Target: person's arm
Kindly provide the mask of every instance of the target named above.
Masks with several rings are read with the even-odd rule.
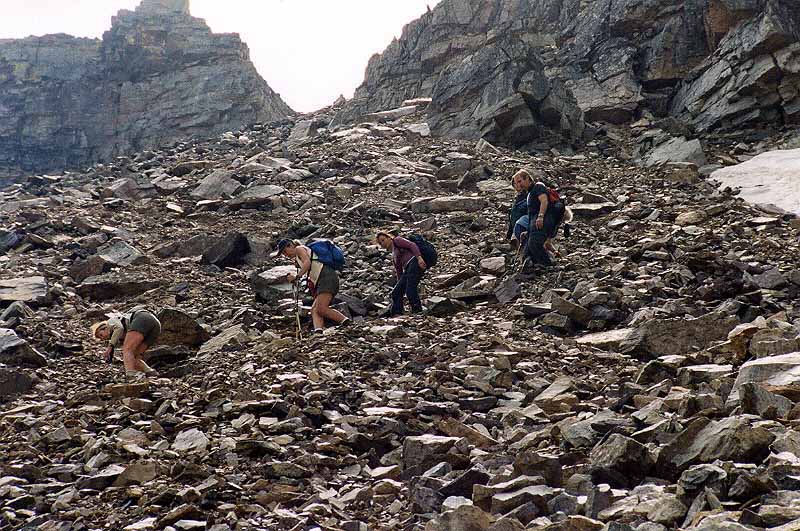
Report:
[[[428,267],[421,254],[419,247],[414,243],[404,238],[400,237],[396,237],[393,241],[395,246],[399,248],[408,250],[416,257],[419,267],[424,270]]]
[[[108,343],[112,349],[120,346],[121,343],[124,339],[125,332],[124,327],[121,321],[117,319],[112,319],[108,321],[108,325],[111,331],[111,334]]]
[[[295,280],[304,276],[310,271],[312,263],[310,254],[305,246],[297,246],[296,249],[297,256],[300,258],[301,266],[297,274],[296,275],[291,273],[286,276],[290,283],[295,281]]]
[[[544,220],[549,204],[548,198],[546,193],[542,193],[538,196],[539,204],[539,211],[538,216],[535,222],[535,227],[540,230],[544,227]]]

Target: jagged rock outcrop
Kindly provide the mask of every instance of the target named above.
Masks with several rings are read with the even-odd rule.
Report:
[[[754,122],[773,125],[800,117],[800,47],[798,43],[800,3],[795,0],[540,0],[446,0],[406,27],[400,39],[391,43],[384,53],[371,57],[364,81],[333,123],[356,121],[367,113],[399,106],[406,99],[432,96],[440,77],[498,38],[515,36],[537,48],[548,78],[560,80],[576,99],[588,122],[627,123],[646,110],[657,116],[674,115],[692,124],[699,132]],[[432,121],[449,119],[436,117],[436,109],[432,107]]]
[[[101,40],[76,38],[61,34],[15,40],[0,40],[0,179],[23,172],[36,172],[82,165],[126,153],[163,145],[192,136],[208,136],[254,123],[286,118],[292,111],[259,75],[250,61],[248,48],[236,34],[213,34],[204,21],[189,15],[189,0],[146,0],[134,11],[120,11]]]
[[[521,146],[535,140],[555,136],[555,141],[581,139],[584,129],[583,114],[571,94],[559,81],[552,80],[544,73],[544,66],[531,45],[518,38],[512,37],[494,42],[444,69],[433,88],[432,101],[429,107],[429,121],[432,133],[469,139],[483,138],[490,142],[513,146]]]

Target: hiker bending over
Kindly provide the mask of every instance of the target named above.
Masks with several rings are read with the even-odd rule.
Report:
[[[150,375],[156,374],[155,370],[148,366],[142,359],[144,352],[155,343],[161,332],[161,324],[154,314],[143,308],[134,308],[130,313],[94,324],[91,328],[93,337],[108,342],[108,346],[103,355],[103,359],[108,363],[112,363],[114,349],[121,346],[124,366],[126,371],[144,373]]]
[[[563,202],[551,203],[550,199],[550,190],[547,185],[540,181],[534,182],[530,173],[522,169],[516,176],[521,187],[528,191],[527,201],[528,215],[528,234],[526,250],[526,255],[534,265],[552,266],[552,260],[545,247],[546,241],[554,237],[563,216]]]
[[[287,239],[283,239],[278,242],[277,250],[273,256],[282,255],[294,261],[298,269],[297,274],[287,274],[287,280],[292,283],[307,276],[307,284],[314,300],[311,309],[311,314],[315,333],[320,333],[325,329],[325,319],[333,321],[340,325],[349,323],[349,319],[340,312],[330,307],[332,302],[339,290],[339,277],[336,269],[313,258],[311,249],[297,241]]]
[[[528,231],[529,218],[527,214],[527,201],[528,191],[522,187],[519,176],[521,172],[517,172],[512,178],[512,186],[517,193],[509,212],[509,221],[507,230],[506,239],[511,241],[515,249],[520,247],[522,235]]]
[[[404,309],[403,296],[408,297],[412,313],[419,313],[423,310],[419,294],[419,284],[427,266],[418,245],[389,231],[379,231],[376,237],[376,241],[380,247],[391,252],[397,280],[392,292],[392,305],[390,311],[390,315],[394,316],[403,314]]]

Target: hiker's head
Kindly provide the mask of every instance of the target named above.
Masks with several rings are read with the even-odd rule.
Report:
[[[91,329],[93,338],[101,340],[108,340],[111,334],[110,329],[107,322],[98,322],[91,326]]]
[[[524,169],[522,169],[515,174],[513,178],[515,189],[519,191],[528,190],[532,187],[533,183],[533,179],[530,172]]]
[[[272,257],[276,257],[282,255],[288,258],[295,258],[297,246],[300,245],[299,242],[293,240],[287,239],[280,239],[275,252]]]
[[[376,241],[379,246],[386,250],[391,250],[393,247],[393,241],[396,236],[395,234],[387,230],[377,231],[376,237]]]

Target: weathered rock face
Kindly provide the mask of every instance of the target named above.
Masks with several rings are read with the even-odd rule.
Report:
[[[725,33],[715,50],[687,80],[673,101],[671,112],[691,122],[701,131],[724,127],[732,128],[755,123],[797,123],[800,119],[800,12],[796,0],[764,0],[740,2],[711,2],[711,8],[726,14],[731,30]],[[721,27],[711,29],[724,30],[728,25],[717,20]]]
[[[490,142],[513,146],[521,146],[531,141],[548,137],[553,134],[573,140],[581,139],[584,129],[583,115],[571,94],[560,82],[551,79],[544,73],[544,66],[532,46],[519,38],[511,37],[482,47],[475,53],[445,68],[434,87],[429,111],[431,131],[436,134],[471,139],[483,138]]]
[[[540,51],[549,78],[562,81],[575,98],[587,121],[627,122],[645,108],[661,117],[671,113],[686,119],[702,130],[764,120],[794,120],[800,115],[800,45],[796,44],[800,26],[796,0],[669,0],[660,2],[635,0],[546,0],[534,2],[522,0],[446,0],[405,28],[402,37],[369,61],[364,82],[335,121],[352,121],[371,112],[400,106],[405,99],[432,96],[445,75],[472,55],[492,46],[497,37],[517,36]]]
[[[234,34],[213,34],[204,21],[189,15],[189,0],[146,0],[134,11],[121,10],[101,40],[82,39],[59,35],[0,41],[0,179],[20,173],[78,166],[133,151],[167,144],[193,136],[207,136],[253,123],[282,119],[292,111],[258,74],[250,61],[248,47]]]

